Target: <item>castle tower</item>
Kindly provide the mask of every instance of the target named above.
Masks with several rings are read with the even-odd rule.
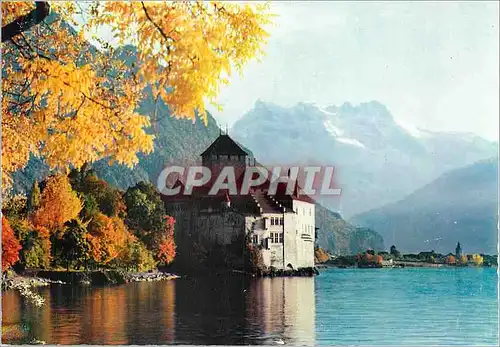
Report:
[[[249,158],[249,154],[244,150],[232,139],[226,134],[221,133],[217,139],[201,154],[202,162],[203,166],[210,168],[212,174],[212,178],[216,177],[225,166],[233,166],[235,169],[237,179],[244,171],[247,165]]]

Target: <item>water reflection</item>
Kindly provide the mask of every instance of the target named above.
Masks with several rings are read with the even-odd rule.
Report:
[[[279,338],[290,344],[313,345],[315,341],[315,303],[313,278],[299,278],[245,279],[237,277],[220,277],[208,279],[183,279],[175,281],[135,283],[119,286],[95,288],[57,285],[39,290],[47,303],[41,308],[25,305],[16,292],[6,292],[2,297],[3,325],[25,330],[25,337],[40,339],[50,344],[265,344],[272,344]],[[4,342],[16,342],[19,334],[4,335]]]
[[[315,341],[315,307],[314,280],[310,278],[268,278],[251,282],[249,286],[249,292],[246,300],[248,308],[246,313],[249,321],[255,320],[255,328],[260,328],[262,342],[269,344],[281,338],[288,344],[313,345]]]

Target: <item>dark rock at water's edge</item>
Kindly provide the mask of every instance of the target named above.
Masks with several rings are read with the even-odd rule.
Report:
[[[185,266],[182,264],[175,262],[167,267],[169,271],[182,275],[182,277],[188,277],[193,278],[202,277],[225,276],[237,276],[260,277],[311,277],[320,274],[316,267],[304,268],[293,270],[281,270],[273,268],[265,270],[257,270],[251,271],[238,268],[207,266],[201,263],[197,263],[196,266]]]
[[[238,273],[244,275],[248,275],[254,277],[312,277],[320,274],[318,270],[314,267],[315,268],[303,268],[295,270],[289,270],[273,269],[266,271],[259,271],[254,273],[250,273],[242,271],[233,270],[233,273]]]
[[[268,272],[265,272],[261,274],[260,275],[264,277],[312,277],[316,275],[319,275],[319,271],[314,267],[309,267],[311,268],[303,268],[295,270],[272,270]]]

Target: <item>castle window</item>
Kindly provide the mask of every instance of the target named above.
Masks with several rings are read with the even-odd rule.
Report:
[[[311,217],[312,213],[312,208],[310,208],[309,210],[309,214]]]
[[[274,243],[279,243],[279,233],[274,233]]]
[[[281,233],[279,235],[279,241],[280,243],[284,243],[284,235],[285,234]]]
[[[238,161],[239,159],[240,158],[236,155],[232,155],[234,156],[231,156],[231,161]]]
[[[211,156],[212,160],[217,160],[218,158],[217,154],[212,154]]]
[[[274,225],[274,218],[270,218],[271,220],[271,225]]]
[[[278,217],[275,217],[275,225],[279,225],[279,221]]]
[[[254,244],[258,244],[258,235],[253,235],[253,242]]]
[[[282,216],[280,219],[280,225],[284,225],[284,219]]]
[[[270,243],[274,243],[273,242],[274,233],[270,233],[270,237],[269,240],[270,238]]]

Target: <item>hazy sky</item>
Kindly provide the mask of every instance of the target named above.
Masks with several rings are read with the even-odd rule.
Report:
[[[275,2],[272,6],[274,12],[278,14],[277,27],[272,29],[266,56],[261,63],[253,62],[246,67],[243,77],[233,78],[231,85],[223,89],[220,99],[225,112],[212,112],[221,124],[232,123],[250,109],[258,98],[285,106],[290,106],[298,102],[313,102],[323,105],[341,104],[347,101],[354,104],[375,99],[385,104],[398,121],[415,125],[424,129],[450,131],[470,131],[490,139],[498,140],[499,106],[499,40],[498,15],[499,7],[497,2],[473,2],[407,3],[396,1],[382,3],[325,1],[321,2]]]

